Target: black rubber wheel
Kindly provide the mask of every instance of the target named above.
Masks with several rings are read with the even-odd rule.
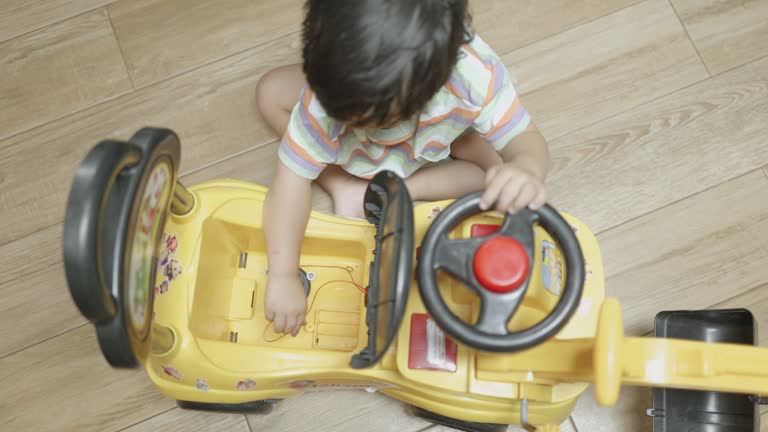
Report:
[[[436,424],[442,425],[468,432],[504,432],[508,430],[508,425],[501,424],[485,423],[470,422],[456,419],[440,415],[412,405],[408,407],[414,416]]]
[[[276,399],[255,401],[238,404],[211,403],[184,401],[177,401],[177,405],[182,409],[191,410],[213,412],[237,414],[264,415],[271,413],[278,400]]]

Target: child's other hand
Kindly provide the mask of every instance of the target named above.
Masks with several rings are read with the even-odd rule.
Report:
[[[295,275],[270,275],[268,279],[265,296],[265,312],[266,318],[270,321],[274,321],[274,331],[277,333],[289,333],[295,337],[304,324],[307,306],[307,301],[304,289],[297,272]]]
[[[544,205],[547,200],[546,188],[543,181],[511,161],[489,169],[486,178],[486,189],[481,198],[481,210],[488,210],[495,203],[496,210],[502,213],[509,212],[515,212],[526,207],[535,210]]]

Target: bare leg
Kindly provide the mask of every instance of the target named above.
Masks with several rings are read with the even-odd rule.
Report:
[[[485,184],[485,171],[475,164],[467,161],[459,160],[453,160],[421,168],[405,180],[406,185],[413,201],[434,201],[458,198],[463,195],[484,190]]]
[[[502,158],[484,138],[477,132],[473,130],[458,139],[451,145],[451,156],[455,158],[473,163],[487,172],[490,168],[503,162]]]
[[[263,118],[278,136],[282,136],[287,128],[292,110],[298,102],[302,90],[306,82],[300,63],[276,68],[263,75],[256,87],[256,103]]]
[[[318,178],[316,182],[331,196],[334,204],[334,213],[339,216],[351,218],[365,219],[363,208],[364,195],[368,185],[368,181],[350,174],[337,165],[328,165]]]

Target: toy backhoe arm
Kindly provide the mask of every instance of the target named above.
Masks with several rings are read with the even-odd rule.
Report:
[[[602,306],[596,339],[552,340],[517,355],[499,359],[486,365],[497,371],[528,371],[535,364],[532,378],[559,381],[594,381],[597,400],[603,405],[612,405],[616,403],[622,382],[630,385],[718,391],[768,396],[768,349],[745,345],[701,342],[684,340],[649,338],[624,338],[620,307],[616,299],[607,299]]]

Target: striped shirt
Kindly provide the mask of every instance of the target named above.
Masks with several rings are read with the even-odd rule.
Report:
[[[530,125],[530,116],[520,101],[507,70],[498,55],[476,34],[470,43],[462,46],[459,59],[448,81],[430,100],[418,115],[391,128],[371,129],[354,128],[332,118],[325,112],[310,88],[304,87],[299,101],[292,112],[289,124],[278,151],[279,159],[298,176],[315,180],[328,164],[338,165],[353,175],[369,179],[382,170],[389,170],[405,178],[424,165],[449,158],[451,143],[470,129],[477,130],[496,150],[500,150]]]

